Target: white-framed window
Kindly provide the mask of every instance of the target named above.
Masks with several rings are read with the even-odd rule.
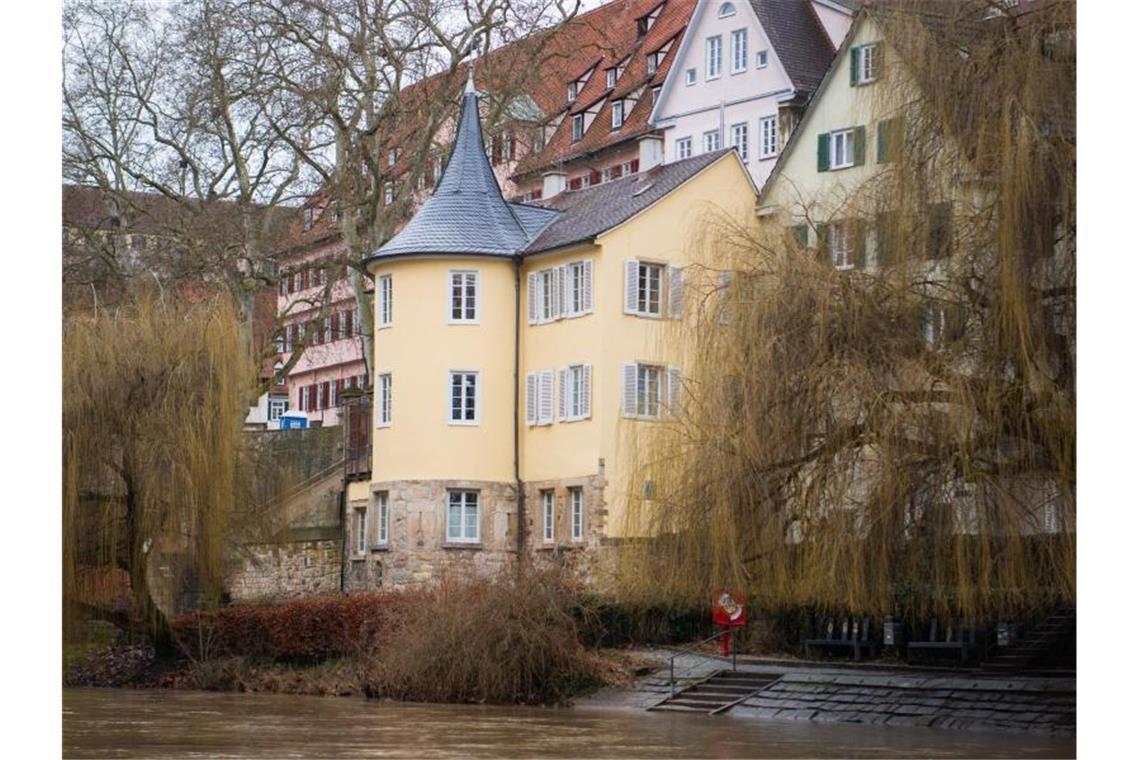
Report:
[[[691,86],[696,84],[697,80],[697,68],[689,68],[685,70],[685,82],[686,86]]]
[[[391,425],[392,417],[392,373],[377,373],[375,391],[376,427],[387,427]]]
[[[681,392],[681,374],[679,369],[650,363],[629,362],[622,365],[622,415],[627,418],[647,420],[660,419],[666,410],[672,410],[675,414],[679,408]]]
[[[395,166],[398,160],[399,156],[399,147],[394,147],[389,150],[389,155],[388,160],[389,166]]]
[[[384,185],[384,205],[392,205],[394,198],[394,186],[392,182],[386,182]]]
[[[830,169],[838,169],[854,166],[854,129],[849,129],[835,131],[830,133]]]
[[[541,494],[543,521],[543,541],[550,544],[554,539],[554,490],[543,490]]]
[[[773,157],[777,155],[779,150],[779,140],[777,116],[773,115],[774,116],[762,117],[759,122],[760,135],[759,154],[759,158],[763,159]]]
[[[843,270],[850,269],[855,266],[855,249],[853,237],[852,225],[845,221],[829,224],[827,240],[831,261],[835,268]]]
[[[286,383],[286,378],[283,373],[284,365],[280,360],[274,363],[274,382],[276,386],[284,386]]]
[[[575,421],[589,418],[591,414],[591,366],[587,364],[577,364],[563,368],[560,373],[559,419],[566,421]]]
[[[390,520],[388,492],[379,492],[376,497],[376,516],[377,528],[376,543],[380,546],[387,546],[389,542]]]
[[[736,15],[736,9],[733,3],[729,2],[723,2],[718,9],[718,18],[727,18]]]
[[[377,277],[376,288],[376,298],[378,317],[378,327],[383,328],[391,327],[393,322],[392,283],[392,276],[389,274]]]
[[[866,84],[875,81],[878,75],[878,44],[874,43],[855,47],[852,51],[852,62],[853,70],[852,83],[856,85]]]
[[[288,410],[288,399],[283,397],[270,397],[268,404],[268,421],[274,421],[279,420],[284,413]]]
[[[688,158],[692,156],[692,137],[684,137],[676,140],[675,147],[675,159],[679,160]]]
[[[621,127],[624,122],[624,101],[620,100],[611,103],[611,129],[617,129]]]
[[[465,542],[474,543],[479,541],[479,492],[470,490],[454,490],[448,492],[447,531],[447,542]]]
[[[616,84],[618,71],[616,67],[606,69],[606,88],[613,88]]]
[[[742,161],[747,162],[749,158],[748,147],[749,140],[748,129],[747,122],[731,125],[731,133],[732,145],[737,151]]]
[[[477,425],[479,421],[478,410],[478,372],[453,370],[448,373],[449,422],[453,425]]]
[[[730,41],[730,49],[731,71],[734,74],[743,72],[747,69],[748,51],[748,36],[747,29],[739,29],[731,32]]]
[[[354,534],[353,538],[354,546],[354,553],[357,555],[365,555],[367,547],[367,507],[354,508],[354,519],[353,526]]]
[[[567,102],[572,102],[576,99],[578,90],[577,83],[576,81],[567,84],[567,88],[566,92]]]
[[[715,35],[706,39],[706,80],[710,80],[718,78],[721,74],[722,64],[722,39],[720,35]]]
[[[583,113],[579,113],[572,117],[572,142],[576,142],[582,139],[584,132],[584,119],[585,117]]]
[[[548,425],[554,423],[554,369],[544,369],[526,374],[525,403],[526,423],[533,426]]]
[[[663,86],[659,85],[652,88],[651,93],[651,105],[656,105],[658,100]]]
[[[625,261],[625,312],[639,316],[662,317],[662,289],[666,265],[630,259]]]
[[[571,540],[577,542],[582,541],[584,537],[584,495],[582,487],[570,487],[569,491],[571,519]]]
[[[449,275],[449,323],[478,323],[478,272],[474,270],[450,270]]]
[[[646,64],[647,72],[650,76],[656,73],[658,64],[658,53],[654,53],[646,56]]]
[[[567,263],[564,268],[564,316],[571,317],[582,315],[593,311],[593,262],[588,260]]]
[[[323,318],[322,329],[323,336],[321,341],[324,343],[331,343],[333,340],[333,319],[332,315],[327,315]]]
[[[756,53],[756,65],[757,69],[767,68],[768,64],[769,56],[767,49],[761,50]]]
[[[720,130],[710,130],[712,131],[705,132],[702,137],[703,149],[704,153],[715,151],[720,149]]]

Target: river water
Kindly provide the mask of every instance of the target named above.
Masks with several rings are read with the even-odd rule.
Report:
[[[63,756],[71,758],[290,758],[313,757],[346,758],[399,757],[446,758],[520,757],[724,758],[747,757],[1075,757],[1075,739],[1007,734],[774,721],[623,710],[426,705],[343,698],[153,690],[68,689],[63,692]]]

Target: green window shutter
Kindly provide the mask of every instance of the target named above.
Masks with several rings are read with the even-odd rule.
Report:
[[[884,120],[879,122],[876,129],[877,141],[877,163],[885,163],[889,160],[888,155],[888,121]]]
[[[826,224],[822,224],[817,227],[817,257],[820,262],[826,265],[831,265],[831,255],[829,247],[829,239],[830,225]]]
[[[866,130],[865,126],[859,126],[854,128],[854,165],[859,166],[864,164],[865,156],[865,152]]]
[[[896,218],[893,212],[881,212],[876,217],[876,232],[877,262],[879,267],[891,266],[897,261]]]
[[[871,74],[873,79],[878,80],[882,71],[882,63],[883,47],[881,43],[875,43],[873,46],[872,61],[872,69]]]
[[[939,259],[947,257],[950,251],[951,235],[950,213],[951,207],[949,203],[937,203],[930,206],[928,210],[929,221],[928,257],[932,259]]]
[[[792,239],[800,246],[806,248],[808,244],[808,228],[806,224],[794,225],[790,230],[792,234]]]
[[[878,122],[877,128],[877,163],[887,163],[897,159],[902,146],[901,134],[902,122],[900,116]]]
[[[818,135],[817,164],[817,170],[820,172],[825,172],[829,170],[830,164],[830,133],[822,133]]]
[[[858,85],[858,66],[859,48],[853,46],[850,50],[850,85],[854,87]]]
[[[853,219],[848,222],[851,224],[851,233],[854,237],[853,241],[855,248],[855,267],[859,269],[864,269],[866,265],[866,239],[865,226],[862,219]]]

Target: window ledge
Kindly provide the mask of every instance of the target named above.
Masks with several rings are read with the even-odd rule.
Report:
[[[444,542],[440,547],[446,550],[483,550],[482,542],[463,542],[451,541],[449,542]]]
[[[349,557],[350,561],[355,562],[363,562],[368,556],[364,554],[358,554],[354,553]]]
[[[378,544],[370,546],[370,551],[373,553],[388,552],[390,549],[390,545],[386,544]]]

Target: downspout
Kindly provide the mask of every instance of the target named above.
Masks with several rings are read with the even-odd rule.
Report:
[[[513,385],[513,470],[516,483],[516,550],[518,557],[517,569],[521,573],[526,547],[526,510],[525,495],[520,470],[520,436],[519,431],[520,415],[520,350],[521,328],[521,275],[522,257],[520,253],[514,257],[515,269],[515,319]]]
[[[344,485],[339,495],[338,524],[340,531],[341,544],[340,559],[339,588],[342,595],[345,591],[345,575],[346,565],[348,561],[347,554],[346,520],[345,517],[347,485],[347,480],[345,480]]]

